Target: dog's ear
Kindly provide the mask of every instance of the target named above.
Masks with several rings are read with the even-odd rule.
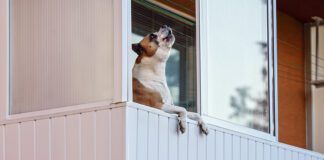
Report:
[[[136,43],[132,44],[132,50],[139,55],[141,54],[142,47],[141,46],[139,43]]]

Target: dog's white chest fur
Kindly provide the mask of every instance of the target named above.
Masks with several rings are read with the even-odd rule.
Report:
[[[166,79],[165,72],[166,61],[161,61],[162,55],[168,55],[166,54],[162,54],[163,50],[158,50],[156,54],[152,57],[143,57],[141,61],[141,63],[135,64],[132,71],[133,77],[137,79],[140,82],[146,87],[155,91],[161,95],[162,100],[164,104],[173,104],[173,101],[167,83]]]

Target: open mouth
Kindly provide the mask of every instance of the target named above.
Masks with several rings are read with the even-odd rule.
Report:
[[[165,33],[166,32],[167,32],[167,36],[162,39],[164,41],[165,41],[169,42],[173,37],[174,36],[172,32],[172,29],[166,25],[163,25],[160,30],[161,31]]]
[[[164,39],[163,37],[163,40],[170,41],[173,36],[172,32],[170,30],[168,34]]]

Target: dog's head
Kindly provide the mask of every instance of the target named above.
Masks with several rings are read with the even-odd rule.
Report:
[[[159,31],[149,34],[142,39],[139,43],[133,44],[132,45],[132,50],[138,54],[138,58],[136,59],[136,63],[141,63],[142,59],[144,58],[149,60],[149,58],[161,61],[165,61],[168,59],[170,52],[171,48],[175,41],[175,38],[170,27],[163,25],[159,30]]]

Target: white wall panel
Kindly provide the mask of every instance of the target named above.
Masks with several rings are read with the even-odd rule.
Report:
[[[241,154],[240,152],[241,158],[241,160],[248,160],[248,139],[244,138],[241,138],[241,143],[240,148]]]
[[[158,119],[158,115],[157,115],[153,113],[149,113],[148,124],[148,158],[150,160],[158,160],[158,138],[159,133],[158,126],[159,126]]]
[[[36,156],[36,160],[50,160],[50,155],[51,157],[50,150],[50,139],[51,141],[50,135],[50,131],[51,125],[50,120],[52,119],[44,119],[42,120],[36,121],[35,127],[36,147],[36,152],[35,150]]]
[[[96,127],[95,125],[96,131],[96,135],[95,133],[96,141],[96,148],[95,152],[96,156],[96,160],[112,160],[110,159],[111,151],[111,137],[110,133],[111,129],[111,111],[109,110],[104,110],[102,111],[97,111],[96,114]]]
[[[128,108],[127,111],[127,144],[128,142],[127,151],[127,156],[129,160],[131,158],[135,160],[137,159],[137,124],[137,109],[132,108]],[[156,137],[151,137],[154,138],[159,138],[159,136],[157,133]],[[157,127],[159,127],[158,123],[156,126]],[[157,143],[156,143],[157,145],[159,144]]]
[[[169,117],[169,122],[168,129],[169,127],[169,132],[168,136],[169,136],[168,145],[169,159],[167,160],[177,160],[178,158],[178,135],[177,128],[178,120],[170,118]]]
[[[292,154],[291,150],[285,150],[285,159],[288,160],[292,159]]]
[[[206,141],[207,141],[206,150],[207,154],[206,152],[207,156],[206,159],[209,160],[215,160],[216,158],[215,150],[216,146],[216,132],[214,130],[210,130]]]
[[[53,118],[51,121],[51,160],[65,160],[66,154],[66,131],[65,116],[61,117]]]
[[[111,116],[111,129],[112,127],[111,134],[111,146],[113,146],[111,149],[111,160],[126,160],[126,108],[124,107],[120,107],[118,108],[112,109]],[[102,138],[100,137],[96,137],[100,139]],[[135,149],[133,148],[128,148],[131,149]],[[135,158],[133,157],[132,157],[130,158]]]
[[[311,155],[306,155],[306,160],[312,160]]]
[[[305,155],[303,153],[299,153],[299,157],[298,160],[306,160]]]
[[[298,152],[293,152],[292,157],[293,160],[298,160],[299,156],[298,158]]]
[[[126,112],[125,108],[108,108],[97,111],[95,110],[76,114],[50,117],[46,118],[42,118],[38,120],[26,121],[12,123],[0,125],[0,160],[126,160],[125,136]],[[155,113],[156,124],[158,120],[157,116]],[[136,142],[137,137],[133,138]],[[159,125],[155,124],[156,128]],[[147,114],[149,112],[143,111]]]
[[[234,134],[232,141],[232,147],[233,153],[237,153],[238,154],[233,154],[233,158],[234,160],[239,159],[240,159],[241,154],[240,156],[241,151],[239,150],[241,150],[240,145],[240,137],[235,135]]]
[[[21,145],[21,160],[34,160],[35,147],[35,121],[29,121],[21,123],[20,127]]]
[[[197,144],[198,132],[199,132],[198,129],[195,124],[189,123],[188,127],[186,131],[188,132],[188,160],[197,160],[198,156],[198,152],[197,154],[198,148],[197,149],[198,142]]]
[[[233,143],[232,140],[232,135],[231,135],[227,133],[225,133],[224,136],[225,136],[224,139],[224,149],[225,151],[224,156],[224,160],[232,160],[233,151],[232,148],[233,148],[232,143]]]
[[[159,117],[159,142],[158,146],[159,150],[159,160],[164,160],[168,159],[168,127],[168,117],[160,116]]]
[[[264,147],[264,160],[271,160],[271,150],[270,145],[265,144]]]
[[[80,127],[81,120],[81,116],[80,114],[77,114],[73,115],[67,116],[66,121],[66,156],[67,160],[80,160],[81,156],[80,157],[81,149],[81,126]]]
[[[128,115],[129,119],[128,120],[132,125],[128,124],[129,130],[128,129],[129,134],[134,133],[141,133],[136,135],[137,139],[137,143],[141,143],[143,139],[147,138],[148,146],[141,149],[148,149],[149,160],[171,160],[175,159],[180,160],[263,160],[307,160],[306,155],[315,158],[309,160],[317,160],[320,154],[308,151],[294,147],[249,136],[214,126],[209,126],[210,133],[207,137],[200,132],[196,122],[189,120],[186,132],[183,134],[176,134],[177,120],[176,116],[167,114],[158,110],[135,105],[134,107],[132,104],[129,110],[133,110]],[[128,148],[131,153],[135,150],[139,150],[142,145],[133,145],[135,139],[128,139],[129,143]],[[127,160],[135,160],[134,156],[129,156]],[[144,119],[149,121],[149,122],[142,124]],[[138,124],[133,122],[138,119]],[[143,132],[148,130],[148,135]],[[147,116],[146,111],[149,112]],[[142,126],[149,126],[147,128]]]
[[[178,136],[180,137],[178,137],[179,143],[179,149],[178,147],[179,151],[178,153],[179,155],[179,160],[182,159],[187,160],[188,158],[188,131],[183,134],[179,134]]]
[[[257,160],[256,157],[256,142],[255,141],[250,139],[248,142],[248,159],[251,160]]]
[[[285,160],[285,150],[283,148],[279,148],[278,155],[278,160]]]
[[[5,135],[4,131],[5,133],[4,128],[5,128],[4,125],[0,125],[0,160],[4,160],[5,158]]]
[[[197,154],[198,160],[206,160],[206,155],[207,157],[206,153],[207,147],[206,149],[207,141],[206,143],[207,136],[201,134],[200,129],[199,131],[199,127],[196,126],[197,135],[198,139],[197,138],[198,142],[197,141],[198,145],[197,144],[198,149]]]
[[[216,151],[216,160],[223,160],[224,158],[224,133],[219,131],[216,131],[216,146],[215,151],[216,149],[215,153]]]
[[[19,124],[15,123],[17,124],[12,124],[6,125],[5,134],[6,143],[5,141],[6,146],[5,150],[6,152],[5,159],[8,160],[19,160],[20,156],[20,148],[19,135],[20,133],[19,128]]]
[[[86,112],[88,113],[83,113],[81,117],[81,160],[88,160],[95,159],[95,149],[96,151],[95,144],[95,134],[94,136],[95,130],[95,113],[93,112]]]
[[[263,144],[261,142],[257,142],[256,145],[256,160],[263,160],[263,155],[264,151],[263,148]]]
[[[137,122],[138,126],[137,133],[137,159],[140,160],[147,160],[148,150],[148,112],[146,111],[141,110],[139,111],[138,112],[138,117]]]
[[[276,146],[271,146],[271,160],[274,159],[278,159],[278,147]]]
[[[179,134],[177,131],[177,117],[159,111],[138,107],[140,108],[131,107],[119,107],[88,111],[80,113],[36,120],[13,123],[0,125],[0,160],[53,160],[57,159],[62,160],[223,160],[227,159],[232,160],[323,160],[324,156],[317,153],[278,143],[263,140],[235,132],[228,131],[214,126],[209,126],[210,132],[208,136],[201,134],[196,122],[188,120],[188,125],[185,134]]]

